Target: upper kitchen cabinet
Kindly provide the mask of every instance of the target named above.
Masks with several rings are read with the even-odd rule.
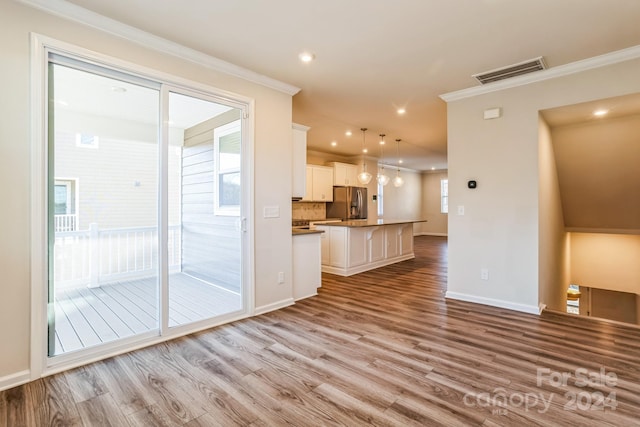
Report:
[[[357,180],[358,170],[358,166],[351,164],[336,162],[332,162],[328,164],[333,168],[333,185],[338,186],[358,186],[359,184]]]
[[[303,125],[292,123],[292,199],[300,199],[305,196],[306,182],[306,162],[307,140],[307,132],[310,128]]]
[[[313,165],[306,165],[306,190],[304,198],[301,200],[306,201],[329,202],[333,201],[333,168],[329,167]]]

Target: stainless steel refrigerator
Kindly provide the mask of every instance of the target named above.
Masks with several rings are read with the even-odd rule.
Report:
[[[367,188],[361,187],[352,187],[333,187],[333,202],[327,203],[327,218],[340,218],[345,220],[350,219],[367,219]]]

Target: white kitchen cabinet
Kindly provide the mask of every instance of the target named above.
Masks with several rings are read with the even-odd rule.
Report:
[[[413,224],[403,224],[400,235],[401,239],[400,247],[401,251],[401,255],[412,254],[414,250],[413,247],[414,240],[413,233]]]
[[[386,243],[386,235],[384,227],[367,227],[367,236],[368,254],[367,261],[370,263],[374,263],[385,259],[386,253],[385,249]]]
[[[307,133],[309,127],[293,123],[292,126],[292,198],[303,198],[305,194],[306,182],[306,162],[307,140]]]
[[[368,244],[367,239],[367,229],[363,228],[351,228],[347,230],[349,235],[348,244],[348,255],[347,268],[356,267],[365,264],[367,261]]]
[[[330,250],[329,261],[329,265],[341,268],[345,268],[347,264],[346,260],[347,248],[347,230],[342,228],[329,229],[329,237],[330,241],[329,244]]]
[[[356,186],[360,185],[357,180],[358,170],[358,166],[351,164],[336,162],[332,162],[328,164],[333,168],[333,185],[340,186]]]
[[[294,235],[293,240],[293,295],[295,300],[306,298],[317,294],[317,290],[321,285],[321,233]]]
[[[402,229],[401,225],[391,225],[386,227],[385,233],[386,233],[385,239],[386,243],[386,250],[385,257],[390,258],[397,257],[400,253],[400,237]]]
[[[308,201],[329,202],[333,201],[333,169],[329,167],[313,165],[306,165],[306,175],[305,196],[301,199],[304,201]]]
[[[305,192],[302,201],[312,201],[313,197],[313,169],[312,167],[307,165],[305,169],[306,182],[305,183]]]
[[[330,236],[330,232],[328,229],[324,229],[325,232],[320,234],[321,246],[321,264],[329,265],[331,261],[331,249],[330,244],[331,240],[329,236]]]

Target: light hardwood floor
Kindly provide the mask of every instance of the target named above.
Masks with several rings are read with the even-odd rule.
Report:
[[[593,426],[640,426],[640,328],[551,313],[537,316],[444,299],[446,280],[446,238],[416,237],[416,259],[346,278],[324,274],[319,296],[303,300],[289,308],[234,323],[55,375],[0,393],[0,425],[16,426],[75,425],[150,426],[262,426],[371,425],[526,426],[530,425]],[[610,374],[606,385],[581,385],[582,375]],[[575,395],[576,409],[565,408]],[[600,394],[611,399],[600,402]],[[506,401],[505,407],[491,404]]]

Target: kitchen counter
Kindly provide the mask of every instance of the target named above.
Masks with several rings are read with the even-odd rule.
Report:
[[[389,220],[381,219],[365,219],[361,220],[347,220],[339,222],[332,222],[321,225],[326,226],[331,226],[354,227],[369,227],[387,225],[407,224],[411,223],[427,222],[427,220],[395,220],[387,219]]]
[[[324,230],[312,229],[300,229],[292,228],[292,235],[295,236],[301,235],[316,234],[324,233]]]
[[[376,220],[354,220],[316,225],[316,229],[326,231],[321,237],[322,271],[328,273],[344,276],[348,276],[406,260],[414,258],[413,243],[413,222],[425,222],[421,220]]]

